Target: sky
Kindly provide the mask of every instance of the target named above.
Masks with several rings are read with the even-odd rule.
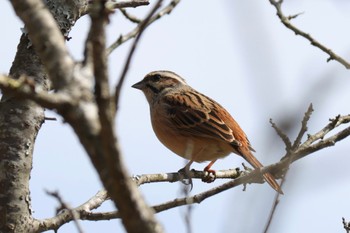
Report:
[[[340,114],[349,114],[350,86],[349,71],[335,61],[327,62],[327,55],[283,26],[277,17],[274,7],[267,0],[235,1],[224,0],[204,1],[182,1],[174,11],[149,27],[145,32],[137,49],[122,91],[120,111],[116,119],[116,128],[125,162],[131,175],[141,174],[175,172],[184,166],[185,161],[164,147],[156,138],[151,128],[148,105],[142,93],[130,86],[143,78],[148,72],[162,69],[174,71],[186,79],[188,84],[216,100],[228,110],[245,131],[256,151],[255,155],[265,165],[277,162],[284,154],[284,145],[269,124],[270,117],[277,125],[291,126],[288,134],[293,142],[300,127],[300,122],[309,104],[313,103],[315,110],[308,124],[309,134],[316,133],[328,123],[328,119]],[[270,229],[269,233],[320,232],[343,232],[342,217],[350,221],[349,185],[350,169],[348,169],[350,143],[348,138],[332,147],[310,155],[292,164],[288,173],[282,196]],[[43,126],[36,141],[30,187],[34,218],[47,218],[53,216],[58,205],[57,201],[46,194],[46,190],[59,192],[66,202],[73,207],[82,204],[102,188],[98,177],[88,158],[69,125],[52,111],[46,111],[47,117],[57,117],[58,121],[47,121]],[[217,195],[191,207],[192,232],[262,232],[274,199],[274,191],[266,184],[252,184],[244,192],[241,186]],[[331,0],[309,1],[284,1],[283,8],[286,15],[303,13],[291,22],[309,34],[350,62],[350,33],[347,27],[350,22],[350,2],[343,0]],[[2,16],[0,27],[3,32],[0,41],[0,73],[7,74],[13,60],[23,24],[15,15],[8,1],[0,1],[0,12]],[[150,205],[158,204],[182,196],[182,185],[177,183],[146,184],[139,188]],[[168,233],[186,232],[185,215],[187,208],[183,206],[156,215]],[[72,39],[66,43],[73,57],[82,60],[84,43],[90,22],[87,16],[77,22],[70,35]],[[127,42],[111,54],[109,60],[109,72],[112,86],[118,80],[131,44]],[[115,41],[120,35],[132,30],[135,25],[126,21],[118,11],[112,16],[108,31],[108,43]],[[121,222],[116,220],[101,222],[81,222],[84,232],[123,232]],[[239,156],[231,155],[213,165],[215,170],[239,167],[243,161]],[[213,187],[221,183],[205,184],[195,180],[192,195]],[[60,228],[60,233],[78,232],[72,222]],[[150,9],[143,7],[128,11],[141,17]],[[114,206],[109,201],[97,211],[111,210]],[[194,164],[193,168],[201,170],[204,164]]]

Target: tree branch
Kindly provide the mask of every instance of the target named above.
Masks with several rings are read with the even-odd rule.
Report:
[[[125,17],[126,18],[130,21],[134,23],[137,23],[138,24],[142,22],[142,20],[137,18],[137,17],[134,16],[129,14],[125,9],[120,9],[121,12]]]
[[[121,214],[123,224],[127,231],[135,233],[140,232],[154,233],[163,232],[161,225],[156,220],[152,209],[148,207],[136,186],[130,179],[127,171],[122,160],[122,156],[119,149],[118,139],[115,134],[114,128],[115,105],[109,91],[109,84],[107,58],[105,51],[106,43],[105,27],[108,21],[109,10],[105,8],[104,1],[96,1],[92,7],[91,16],[92,23],[87,44],[87,47],[92,46],[92,61],[94,69],[95,81],[95,97],[98,110],[98,118],[100,129],[97,133],[95,140],[96,146],[89,154],[92,161],[105,187]],[[157,9],[158,5],[151,12],[151,13]],[[128,58],[129,63],[131,58]],[[85,137],[83,135],[78,136]]]
[[[346,233],[350,233],[350,222],[346,222],[345,218],[343,216],[342,220],[343,226],[346,232]]]
[[[308,122],[310,118],[313,111],[313,107],[312,102],[309,106],[308,110],[306,112],[302,121],[301,129],[300,130],[291,148],[293,150],[297,149],[300,146],[302,138],[307,131],[308,130],[307,125]]]
[[[122,44],[133,38],[137,36],[141,30],[141,24],[140,24],[134,28],[134,29],[125,35],[120,35],[120,37],[113,43],[107,49],[107,54],[109,54],[111,53]],[[169,4],[151,18],[145,26],[146,27],[147,27],[154,22],[162,17],[167,14],[170,14],[180,1],[181,0],[172,0]]]
[[[140,39],[142,34],[146,28],[155,12],[159,9],[163,0],[159,0],[151,11],[146,17],[139,25],[139,31],[135,40],[131,47],[130,51],[127,58],[121,75],[115,89],[114,100],[116,108],[117,111],[118,109],[120,92],[130,65],[131,60],[137,45]]]
[[[350,126],[342,130],[330,137],[320,141],[314,145],[312,143],[318,140],[334,129],[342,125],[350,122],[350,115],[338,116],[334,119],[326,126],[314,135],[310,135],[308,139],[296,149],[287,152],[287,156],[283,157],[280,161],[271,165],[262,168],[249,171],[240,172],[238,168],[229,170],[216,171],[216,177],[226,179],[233,179],[233,180],[198,194],[168,201],[152,207],[156,213],[160,212],[181,206],[194,204],[198,204],[210,197],[232,188],[242,185],[254,183],[265,183],[261,175],[267,172],[271,172],[276,178],[284,177],[285,171],[293,162],[324,147],[332,145],[350,135]],[[81,206],[73,210],[79,212],[80,219],[96,221],[99,220],[108,220],[120,218],[120,212],[116,211],[97,213],[92,213],[91,210],[99,207],[108,197],[106,192],[102,190],[88,201]],[[138,185],[149,183],[182,181],[185,175],[180,172],[174,173],[137,175],[133,177],[134,182]],[[191,170],[189,176],[194,179],[203,179],[207,174],[202,171]],[[312,106],[311,104],[302,121],[301,131],[304,131],[307,126],[306,124],[312,111]],[[44,223],[53,222],[58,218],[67,222],[72,220],[72,216],[64,216],[62,214],[53,218],[55,220],[45,220]],[[277,206],[279,196],[276,196],[276,200],[271,215],[272,220],[273,213]]]
[[[69,82],[73,77],[72,77],[74,66],[74,62],[69,54],[65,44],[65,40],[52,15],[41,0],[13,0],[11,1],[16,13],[24,22],[30,38],[34,46],[50,77],[55,88],[60,89],[68,86]]]
[[[34,78],[23,75],[17,79],[10,78],[4,75],[0,75],[0,89],[4,92],[9,96],[12,96],[18,98],[24,99],[28,99],[32,100],[41,106],[50,109],[60,109],[67,105],[71,105],[73,101],[74,102],[70,96],[64,93],[50,93],[42,89],[42,86],[38,85],[34,82]]]
[[[297,14],[292,16],[285,16],[282,11],[281,7],[283,2],[283,0],[269,0],[271,4],[275,7],[277,14],[277,15],[281,21],[287,28],[291,30],[297,35],[299,35],[303,37],[309,41],[312,45],[320,49],[324,52],[330,56],[327,60],[327,62],[334,60],[338,61],[341,64],[347,69],[350,69],[350,63],[335,53],[324,45],[319,42],[309,34],[301,30],[295,26],[290,22],[290,20],[296,18],[296,17],[301,14]]]
[[[118,9],[131,7],[133,8],[141,6],[149,5],[149,0],[136,0],[122,1],[110,0],[106,2],[106,8],[109,9]]]

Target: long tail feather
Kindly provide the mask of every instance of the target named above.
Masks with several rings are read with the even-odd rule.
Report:
[[[263,167],[263,166],[249,150],[246,150],[239,148],[239,150],[238,150],[243,158],[251,165],[256,169],[259,168]],[[274,177],[271,173],[264,173],[263,176],[266,181],[272,188],[278,192],[278,193],[283,194],[283,192],[280,186],[277,182]]]

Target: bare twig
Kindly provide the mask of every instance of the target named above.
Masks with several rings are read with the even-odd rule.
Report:
[[[75,215],[77,219],[82,219],[82,220],[86,219],[86,215],[87,217],[91,211],[101,206],[103,202],[104,202],[109,199],[106,191],[105,190],[101,190],[95,195],[87,201],[81,205],[73,209],[70,209],[73,211],[67,213],[64,210],[59,212],[55,217],[42,220],[41,221],[37,220],[39,227],[38,229],[40,232],[50,230],[56,230],[61,226],[73,220]],[[76,213],[73,216],[72,212]]]
[[[350,222],[346,222],[345,218],[343,216],[342,219],[343,226],[346,231],[346,233],[350,233]]]
[[[187,233],[192,233],[192,213],[192,205],[188,205],[187,208],[186,207],[183,211],[185,212],[181,215],[183,216],[184,223],[186,230]],[[187,185],[183,185],[179,188],[181,188],[181,194],[182,192],[183,196],[188,197],[192,188],[193,185],[190,181],[190,187],[187,187]],[[192,179],[190,178],[186,177],[188,178],[186,179]]]
[[[306,132],[308,128],[307,129],[307,124],[313,111],[313,107],[312,104],[310,104],[307,111],[306,111],[303,119],[302,122],[300,130],[292,146],[290,146],[287,150],[287,155],[289,159],[290,157],[290,156],[300,145],[303,136]],[[280,197],[280,193],[276,193],[272,208],[271,209],[269,217],[264,230],[264,233],[267,233],[270,227],[279,202]],[[285,183],[287,174],[289,170],[290,169],[285,169],[285,173],[281,176],[282,178],[281,185],[280,183],[281,189]],[[291,141],[289,139],[284,133],[283,134],[279,128],[278,130],[276,130],[278,134],[281,138],[285,137],[287,139],[283,139],[289,142]],[[291,159],[290,159],[285,160],[288,161],[288,168],[291,162]],[[274,128],[277,129],[276,125]]]
[[[271,120],[273,119],[270,119],[270,123],[271,125],[275,130],[278,135],[283,141],[286,147],[286,151],[290,151],[292,147],[291,141],[290,140],[286,134],[284,134],[282,130]]]
[[[308,122],[313,111],[313,106],[314,105],[310,104],[308,110],[306,112],[302,121],[302,125],[298,135],[293,144],[291,149],[294,150],[298,148],[301,142],[302,138],[307,131],[308,130],[307,126],[307,122]]]
[[[121,35],[107,50],[107,54],[109,54],[111,53],[118,47],[122,44],[135,37],[138,35],[141,29],[141,25],[140,24],[137,26],[131,31],[125,35]],[[180,1],[181,0],[172,0],[169,4],[151,18],[145,26],[146,27],[148,26],[165,15],[168,14],[170,14]]]
[[[309,34],[301,30],[295,26],[289,21],[292,19],[301,14],[299,14],[292,16],[285,16],[282,11],[281,6],[283,2],[283,0],[269,0],[271,4],[275,7],[277,14],[283,24],[297,35],[299,35],[303,37],[309,41],[312,45],[320,49],[324,52],[330,56],[327,60],[327,62],[334,60],[338,61],[341,64],[347,69],[350,69],[350,63],[335,53],[324,45],[319,42],[315,39]]]
[[[70,208],[70,207],[63,199],[57,191],[53,192],[49,191],[46,191],[47,194],[55,198],[59,201],[60,205],[61,205],[59,209],[60,211],[65,210],[67,210],[72,217],[73,221],[76,226],[79,233],[83,233],[84,232],[78,220],[79,220],[79,216],[74,209]]]
[[[57,121],[57,118],[55,117],[47,117],[45,116],[44,120],[47,121]]]
[[[141,6],[149,5],[149,0],[133,0],[123,1],[117,0],[119,1],[114,0],[110,0],[106,2],[106,8],[109,9],[115,9],[128,8],[132,7],[133,8]]]
[[[278,205],[280,201],[281,193],[276,192],[275,197],[274,199],[272,208],[271,208],[270,212],[265,228],[263,232],[266,233],[267,233],[270,227]],[[283,190],[283,187],[285,183],[286,179],[286,174],[288,170],[287,170],[284,175],[283,174],[282,180],[280,184],[281,189]]]
[[[111,11],[116,9],[131,8],[135,8],[137,7],[149,5],[149,0],[130,0],[120,1],[112,0],[108,0],[106,1],[105,2],[105,8]],[[93,10],[93,5],[94,1],[89,1],[89,2],[88,6],[83,9],[82,8],[81,16],[85,15],[92,12]]]
[[[120,9],[120,10],[125,17],[130,21],[134,23],[137,23],[138,24],[142,22],[142,20],[137,18],[137,17],[130,14],[124,9]]]
[[[309,138],[303,143],[298,148],[294,153],[291,162],[293,162],[307,155],[327,147],[335,145],[335,143],[342,140],[350,135],[350,126],[329,137],[325,139],[324,137],[332,130],[338,127],[343,124],[346,124],[350,122],[350,115],[346,115],[344,116],[338,116],[335,118],[330,120],[331,122],[320,131],[313,135],[309,135]]]
[[[137,46],[143,32],[149,24],[152,17],[155,13],[160,7],[163,0],[158,0],[157,2],[150,12],[146,17],[139,25],[139,31],[137,36],[132,45],[125,64],[121,75],[115,89],[114,99],[116,108],[116,110],[118,109],[120,92],[129,68],[129,66],[135,50]]]

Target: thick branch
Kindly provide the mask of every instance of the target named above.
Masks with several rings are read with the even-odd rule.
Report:
[[[15,79],[2,75],[0,75],[0,89],[4,92],[11,96],[22,99],[28,99],[32,100],[41,106],[50,109],[58,109],[62,108],[67,105],[71,105],[73,100],[68,94],[64,93],[50,93],[47,91],[43,90],[42,86],[37,85],[34,81],[34,79],[23,75],[19,78]]]
[[[74,61],[69,55],[65,44],[65,40],[52,15],[41,0],[12,0],[13,6],[17,14],[24,22],[30,38],[34,46],[36,51],[41,59],[52,81],[55,88],[59,89],[68,85],[69,81],[72,77],[74,66]]]
[[[122,156],[120,152],[118,142],[114,130],[114,117],[115,109],[114,98],[111,97],[109,90],[109,85],[107,56],[105,52],[106,42],[105,27],[108,21],[108,17],[109,11],[105,8],[104,1],[97,1],[92,7],[91,17],[92,23],[89,35],[88,48],[91,44],[92,50],[92,60],[94,69],[95,81],[95,97],[98,110],[100,129],[96,138],[96,148],[89,152],[91,160],[96,168],[105,187],[121,214],[122,220],[125,227],[128,232],[148,232],[150,233],[163,231],[161,226],[155,219],[153,211],[146,204],[135,184],[130,179],[127,171],[122,160]],[[85,136],[79,134],[80,138]]]
[[[49,89],[49,82],[44,70],[49,70],[49,72],[55,76],[60,70],[53,72],[53,67],[66,70],[69,59],[61,63],[57,61],[55,56],[61,56],[63,53],[55,54],[56,50],[50,50],[52,43],[58,43],[59,50],[64,46],[60,40],[62,36],[50,14],[41,1],[36,1],[32,0],[24,1],[13,0],[11,2],[16,12],[27,25],[27,30],[31,36],[31,42],[26,35],[22,35],[17,50],[15,58],[10,70],[10,76],[16,79],[25,76],[34,77],[27,83],[21,84],[21,79],[17,82],[11,82],[7,77],[1,76],[1,86],[6,89],[2,98],[0,106],[0,168],[0,232],[37,232],[32,223],[33,222],[30,198],[29,185],[30,174],[32,166],[33,150],[37,134],[44,120],[44,109],[29,99],[16,98],[18,93],[25,94],[33,96],[31,88],[40,92],[36,101],[39,102]],[[44,69],[41,60],[44,60],[50,69]],[[33,45],[34,44],[36,49],[40,50],[41,59],[37,55]],[[67,32],[72,24],[65,24]],[[20,84],[18,87],[16,92],[16,84]]]

